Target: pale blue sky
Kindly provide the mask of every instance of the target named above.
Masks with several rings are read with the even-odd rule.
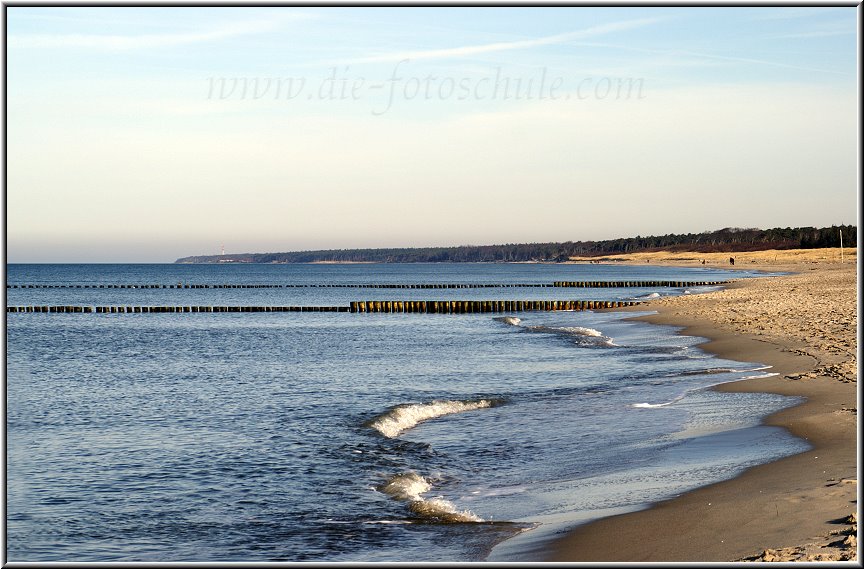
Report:
[[[857,216],[856,8],[71,8],[15,7],[7,8],[7,242],[9,262],[141,261],[168,262],[185,255],[227,252],[258,252],[326,248],[416,246],[579,240],[716,229],[727,226],[762,227],[855,223]]]

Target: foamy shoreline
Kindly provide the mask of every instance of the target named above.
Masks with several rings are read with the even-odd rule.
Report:
[[[788,276],[741,280],[710,294],[667,298],[649,303],[659,314],[641,318],[646,321],[684,327],[680,333],[708,338],[700,347],[727,359],[767,363],[780,375],[719,385],[715,389],[726,391],[758,391],[803,396],[806,402],[766,417],[764,424],[782,426],[814,446],[809,451],[753,468],[733,479],[701,488],[641,511],[607,518],[580,527],[550,544],[545,561],[820,561],[857,560],[857,524],[843,523],[857,509],[857,322],[856,251],[847,249],[841,265],[838,250],[738,253],[738,268],[793,272]],[[658,252],[649,262],[688,265]],[[713,254],[705,264],[728,263],[729,254]],[[627,257],[622,263],[645,263],[644,254]],[[701,265],[700,253],[680,254]]]

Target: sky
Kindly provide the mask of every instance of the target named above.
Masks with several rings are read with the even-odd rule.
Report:
[[[747,227],[827,226],[857,222],[857,9],[853,7],[632,7],[458,7],[308,7],[210,8],[29,6],[6,8],[6,242],[8,262],[168,262],[190,255],[377,247],[410,247],[590,240]]]

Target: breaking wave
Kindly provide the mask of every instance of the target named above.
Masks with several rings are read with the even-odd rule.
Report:
[[[603,334],[599,331],[595,329],[584,327],[580,327],[569,327],[551,328],[551,330],[559,331],[567,333],[572,334],[591,337],[603,337]]]
[[[659,408],[668,406],[673,404],[679,401],[685,397],[686,393],[676,397],[670,401],[663,403],[652,404],[650,403],[638,403],[632,404],[632,407],[637,408]]]
[[[403,432],[414,427],[421,422],[447,415],[483,408],[490,408],[496,403],[492,400],[483,399],[471,401],[442,401],[438,400],[427,403],[399,405],[370,422],[369,426],[375,429],[388,438],[394,438]]]
[[[597,330],[591,328],[581,327],[558,327],[550,326],[537,325],[533,326],[526,326],[525,329],[534,332],[539,332],[563,334],[590,337],[603,337],[603,334]]]
[[[689,375],[718,374],[732,372],[741,373],[766,370],[773,366],[766,365],[750,369],[716,368],[711,368],[700,370],[696,370],[681,372],[676,375],[685,376]],[[653,403],[635,403],[630,406],[634,408],[659,408],[671,405],[681,400],[691,392],[711,387],[711,385],[688,390],[668,402],[652,404]],[[741,381],[751,379],[757,379],[771,377],[779,375],[775,371],[761,374],[744,376],[731,381]],[[713,385],[723,384],[728,382],[725,380]]]
[[[687,370],[673,373],[668,375],[668,377],[683,376],[713,375],[718,374],[733,373],[743,371],[750,371],[748,370],[742,370],[731,368],[708,368],[704,369]]]
[[[743,369],[739,368],[733,368],[723,367],[687,370],[673,373],[669,375],[669,377],[680,376],[686,376],[709,375],[731,373],[740,373],[762,371],[770,368],[773,366],[768,365],[752,368],[747,368]],[[747,376],[741,379],[750,379],[762,376]]]
[[[377,488],[381,492],[388,495],[397,500],[407,502],[409,511],[421,518],[429,521],[449,523],[472,522],[480,522],[485,521],[469,510],[458,510],[452,502],[440,497],[427,499],[421,496],[433,487],[425,478],[414,472],[409,472],[395,475]]]
[[[577,326],[567,327],[543,326],[545,325],[524,326],[520,325],[522,321],[519,317],[505,316],[503,317],[495,317],[494,320],[510,325],[519,327],[524,330],[532,332],[549,333],[567,336],[573,336],[589,341],[589,343],[615,346],[611,338],[605,336],[599,331],[593,328]]]
[[[580,345],[595,346],[601,345],[612,346],[616,346],[610,337],[603,335],[602,332],[592,328],[575,326],[573,327],[554,327],[538,325],[524,327],[524,329],[533,332],[550,333],[575,338]]]
[[[759,379],[777,376],[780,374],[772,371],[771,373],[767,373],[763,374],[746,376],[741,379],[745,380],[754,379]]]
[[[432,488],[431,484],[423,477],[413,472],[403,473],[392,477],[377,488],[381,492],[401,501],[422,500],[421,495]]]

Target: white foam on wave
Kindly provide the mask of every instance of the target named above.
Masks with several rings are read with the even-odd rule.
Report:
[[[447,415],[489,407],[493,404],[491,400],[483,399],[476,401],[436,401],[420,404],[410,404],[397,406],[368,424],[388,438],[395,438],[404,431],[412,428],[421,422]]]
[[[688,370],[669,374],[668,377],[701,375],[710,375],[730,373],[740,373],[762,371],[773,367],[769,365],[762,366],[753,368],[730,368],[722,367]],[[707,359],[705,358],[697,358],[700,359]]]
[[[690,376],[707,375],[713,375],[731,373],[742,371],[734,368],[707,368],[703,369],[687,370],[670,374],[666,377]]]
[[[686,393],[676,397],[670,401],[663,403],[652,404],[650,403],[637,403],[630,405],[634,408],[660,408],[668,406],[673,404],[683,399]]]
[[[596,338],[600,340],[602,344],[610,346],[618,346],[608,337],[604,336],[602,332],[593,328],[577,326],[569,327],[554,327],[539,325],[523,327],[524,329],[534,332],[540,332],[575,335],[590,338]],[[501,317],[494,317],[493,320],[515,326],[520,326],[522,322],[520,318],[511,316],[505,316]]]
[[[632,405],[632,407],[637,408],[658,408],[667,406],[672,404],[674,402],[668,402],[666,403],[657,404],[643,403],[637,403]]]
[[[778,374],[780,373],[773,372],[771,373],[762,374],[756,375],[746,376],[742,378],[743,380],[754,379],[758,379],[772,377],[780,375]]]
[[[400,501],[421,500],[421,495],[432,488],[431,484],[423,477],[413,472],[401,474],[397,474],[377,488],[382,492]]]
[[[656,299],[662,296],[659,292],[653,292],[648,294],[632,296],[628,297],[629,300],[636,300],[643,301]]]
[[[605,336],[601,331],[592,328],[576,326],[570,327],[554,327],[539,325],[525,327],[525,329],[534,332],[560,334],[571,336],[576,336],[584,339],[595,345],[617,346],[610,337]]]
[[[630,406],[634,408],[662,408],[673,404],[684,398],[689,392],[727,383],[729,382],[725,380],[717,383],[692,389],[682,394],[667,402],[654,404],[650,403],[635,403]],[[685,372],[680,375],[704,374],[733,372],[737,373],[758,371],[762,371],[774,367],[770,365],[764,365],[755,368],[747,369],[719,368],[710,368],[706,370],[694,370],[694,372]],[[780,375],[774,371],[769,373],[745,376],[732,380],[732,382],[771,377]]]
[[[559,329],[568,333],[580,335],[584,336],[597,337],[603,337],[603,334],[599,331],[595,329],[586,327],[575,327],[562,327]]]
[[[417,516],[433,521],[452,523],[465,522],[480,522],[485,521],[469,510],[458,510],[452,502],[440,497],[426,499],[421,496],[433,487],[424,477],[414,472],[407,472],[394,476],[377,488],[382,492],[400,501],[409,502],[408,509]]]
[[[750,379],[757,379],[776,376],[780,374],[774,372],[768,372],[763,374],[747,375],[743,375],[730,381],[725,380],[709,386],[708,387],[725,383],[743,381]],[[739,374],[744,373],[749,373],[763,371],[770,369],[774,366],[770,365],[763,365],[757,367],[741,369],[735,369],[734,372]]]
[[[426,518],[430,518],[437,521],[453,523],[464,522],[483,522],[484,520],[469,510],[460,511],[450,502],[442,498],[434,498],[429,500],[423,500],[411,502],[409,506],[410,511],[417,515]]]
[[[555,327],[539,325],[534,326],[529,326],[525,329],[535,332],[540,332],[564,334],[574,335],[587,337],[606,338],[601,332],[592,328],[575,326],[573,327]]]

